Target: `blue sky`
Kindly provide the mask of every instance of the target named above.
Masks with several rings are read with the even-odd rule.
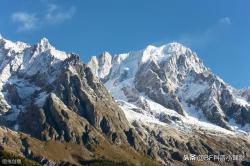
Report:
[[[140,50],[150,44],[158,46],[169,42],[176,41],[183,43],[195,51],[209,68],[227,82],[238,88],[250,86],[250,9],[250,1],[246,0],[211,0],[207,1],[195,0],[66,0],[11,0],[0,0],[0,32],[4,37],[14,41],[19,40],[31,43],[35,43],[42,37],[46,36],[56,48],[69,52],[74,52],[80,54],[84,62],[87,62],[91,55],[97,55],[104,51],[108,51],[113,54],[127,52],[131,50]]]

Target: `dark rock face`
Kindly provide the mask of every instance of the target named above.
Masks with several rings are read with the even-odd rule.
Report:
[[[11,102],[12,103],[16,105],[20,105],[22,104],[21,99],[18,94],[16,87],[12,84],[7,84],[5,87],[8,92],[9,96],[8,97]]]
[[[129,129],[129,131],[125,131],[126,136],[129,144],[137,150],[142,151],[146,150],[145,147],[145,146],[141,141],[141,140],[137,138],[139,138],[137,133],[136,133],[134,129],[130,128],[132,129]]]
[[[183,115],[183,109],[178,99],[174,94],[174,93],[169,90],[165,84],[164,86],[164,82],[168,82],[165,74],[160,70],[160,66],[159,66],[153,62],[151,62],[151,63],[144,66],[137,72],[135,78],[136,76],[135,86],[138,90],[139,92],[143,92],[152,99],[158,103],[170,109],[176,110],[179,114]]]
[[[250,159],[248,155],[249,151],[250,143],[248,139],[244,136],[240,138],[236,136],[230,135],[214,135],[210,133],[205,134],[199,131],[190,133],[184,133],[179,131],[172,128],[165,127],[159,126],[145,126],[147,125],[139,126],[134,124],[136,130],[141,130],[142,128],[146,130],[146,134],[139,134],[144,140],[151,147],[148,151],[148,155],[152,155],[157,159],[165,162],[165,164],[179,165],[196,165],[190,161],[184,160],[184,156],[192,154],[197,156],[200,155],[226,155],[235,154],[243,156],[242,162],[248,162]],[[221,163],[217,160],[211,160],[207,163],[204,161],[196,161],[196,164],[201,165],[212,165],[216,164],[221,165]],[[234,161],[225,161],[224,165],[233,165]],[[241,147],[244,147],[241,151]]]
[[[143,50],[114,56],[113,59],[104,65],[99,59],[103,58],[102,56],[98,58],[92,58],[89,65],[94,72],[96,68],[101,69],[101,66],[109,66],[107,70],[103,70],[109,72],[103,81],[107,87],[115,97],[118,100],[124,100],[137,106],[143,109],[145,108],[140,103],[140,97],[146,97],[155,102],[160,104],[166,108],[174,110],[181,115],[186,115],[194,109],[199,113],[201,112],[204,119],[223,128],[232,129],[232,122],[236,122],[238,124],[243,126],[248,124],[248,118],[242,115],[248,115],[250,110],[249,97],[249,88],[240,90],[236,90],[211,72],[202,62],[194,52],[178,43],[172,43],[159,47],[149,46]],[[101,71],[95,73],[100,79],[102,71]],[[115,92],[113,86],[118,88],[119,92]],[[102,64],[99,68],[98,63]],[[245,103],[240,102],[242,99]],[[122,95],[116,95],[120,93]]]
[[[67,165],[74,164],[79,165],[91,160],[96,159],[120,161],[132,161],[128,164],[145,165],[158,165],[155,161],[160,162],[165,165],[176,165],[191,164],[183,160],[184,154],[222,154],[238,152],[242,154],[249,154],[249,138],[224,135],[217,135],[200,131],[181,132],[169,127],[174,121],[181,121],[180,117],[163,113],[154,114],[159,120],[168,125],[164,126],[144,123],[136,121],[129,123],[126,118],[124,113],[97,77],[92,73],[91,69],[81,62],[77,55],[72,54],[66,58],[58,57],[55,53],[65,57],[52,48],[47,40],[43,39],[40,43],[34,46],[22,46],[24,50],[17,53],[13,50],[0,46],[0,54],[11,54],[10,58],[6,58],[3,64],[11,64],[11,59],[22,56],[16,64],[10,67],[12,72],[6,82],[2,91],[3,96],[0,95],[0,124],[18,131],[18,133],[0,127],[0,141],[2,149],[16,152],[30,159],[49,165]],[[146,110],[151,113],[146,102],[140,98],[140,92],[145,93],[149,98],[167,108],[173,109],[181,115],[185,115],[182,103],[184,101],[202,111],[208,120],[222,127],[230,129],[228,125],[228,118],[234,117],[237,123],[244,125],[250,123],[249,108],[234,102],[234,96],[225,84],[220,81],[213,75],[195,71],[192,62],[199,63],[198,70],[204,69],[198,59],[188,51],[183,55],[174,56],[161,63],[154,61],[145,64],[135,73],[134,88],[123,86],[122,91],[131,103],[135,103],[142,106],[131,110],[141,115]],[[178,92],[188,90],[190,84],[184,87],[185,80],[200,85],[204,83],[208,84],[208,89],[194,98],[181,98]],[[112,58],[109,54],[99,63],[103,67],[96,70],[103,75],[102,80],[108,81],[111,68]],[[116,85],[127,80],[131,75],[131,71],[123,68],[121,73],[115,82]],[[208,103],[209,98],[217,99]],[[248,160],[242,162],[247,164]],[[101,72],[102,68],[106,71]]]
[[[244,122],[248,121],[246,117],[241,115],[242,111],[246,114],[248,114],[250,110],[250,109],[247,105],[243,105],[237,102],[235,98],[235,94],[233,94],[228,86],[224,85],[226,84],[217,79],[217,77],[210,73],[207,77],[203,74],[198,74],[194,72],[192,72],[188,74],[190,74],[191,80],[186,80],[186,82],[193,82],[193,84],[198,85],[201,83],[206,85],[209,88],[207,88],[201,93],[197,96],[193,98],[186,99],[186,102],[191,105],[195,107],[197,110],[201,110],[208,120],[213,123],[222,127],[230,130],[231,128],[229,122],[228,124],[230,118],[236,121],[239,124],[243,126],[247,123],[242,123],[244,120]],[[182,90],[180,87],[180,91]]]
[[[250,87],[244,89],[242,89],[238,91],[239,95],[246,99],[249,103],[250,101]]]
[[[42,108],[32,104],[27,110],[28,111],[21,114],[19,124],[21,130],[43,140],[62,140],[69,141],[81,143],[83,137],[85,144],[90,141],[86,129],[91,126],[95,128],[96,132],[100,132],[107,137],[109,141],[119,143],[129,143],[127,136],[127,132],[133,135],[135,140],[140,141],[133,133],[134,131],[130,130],[129,125],[122,111],[109,94],[102,84],[93,75],[89,68],[88,68],[77,58],[71,57],[62,64],[60,72],[57,79],[51,84],[46,84],[45,82],[44,90],[47,90],[48,95]],[[70,65],[74,66],[76,73],[72,73],[68,69]],[[38,120],[32,121],[33,118]]]
[[[67,55],[59,52],[49,45],[48,41],[44,40],[34,46],[25,46],[21,52],[6,50],[5,46],[0,48],[0,55],[5,50],[9,53],[11,58],[6,57],[4,60],[4,65],[13,64],[11,60],[17,58],[15,66],[11,66],[10,75],[6,78],[5,83],[1,92],[5,94],[0,101],[0,108],[2,107],[0,118],[0,125],[6,126],[13,129],[30,135],[31,142],[27,143],[27,147],[22,154],[30,159],[44,158],[43,161],[47,160],[65,160],[60,156],[55,159],[52,157],[59,154],[48,155],[44,153],[52,153],[53,150],[36,151],[34,143],[47,144],[54,141],[57,146],[66,146],[68,153],[74,157],[76,154],[75,149],[79,153],[90,154],[86,156],[81,154],[77,158],[83,160],[87,159],[91,160],[96,159],[100,159],[104,156],[108,156],[111,161],[116,157],[109,157],[114,155],[122,160],[134,155],[142,159],[145,157],[143,154],[147,147],[137,133],[132,129],[123,112],[108,92],[104,86],[93,74],[89,67],[82,63],[78,56],[73,54]],[[134,145],[131,145],[130,138],[133,138]],[[128,154],[125,156],[120,155],[126,151]],[[108,150],[107,155],[103,152]],[[76,161],[68,159],[69,162]],[[133,159],[135,163],[140,162]],[[59,54],[65,57],[58,57]],[[1,67],[0,75],[3,69]],[[19,144],[16,148],[20,148]],[[14,136],[19,138],[19,135]],[[99,151],[96,154],[95,150]]]
[[[43,141],[64,141],[82,145],[88,150],[92,151],[105,143],[106,144],[114,144],[117,148],[121,145],[126,145],[126,148],[132,147],[138,151],[138,153],[143,153],[147,147],[136,133],[136,131],[132,130],[122,111],[104,87],[101,82],[93,76],[90,69],[85,66],[78,58],[73,58],[71,57],[62,64],[60,72],[53,83],[48,84],[41,79],[40,78],[39,85],[43,85],[39,92],[34,93],[31,99],[31,101],[37,98],[41,92],[45,92],[47,96],[42,106],[37,106],[34,101],[25,107],[26,111],[19,114],[18,121],[19,130]],[[70,65],[74,66],[76,73],[73,73],[68,69]],[[13,95],[18,95],[12,86]],[[28,157],[33,155],[25,153]],[[16,101],[21,101],[21,99]]]
[[[202,62],[195,53],[179,44],[172,43],[159,47],[149,46],[144,50],[125,54],[115,55],[109,65],[109,72],[103,81],[105,85],[124,110],[129,120],[139,135],[149,147],[146,152],[148,156],[167,165],[221,165],[216,161],[201,162],[197,164],[190,161],[184,161],[184,155],[191,154],[199,155],[210,154],[214,155],[219,154],[228,154],[237,153],[242,154],[249,153],[248,148],[244,148],[244,152],[239,152],[240,146],[249,147],[249,138],[244,134],[229,134],[235,126],[234,121],[243,127],[248,125],[249,113],[250,110],[246,100],[247,96],[245,90],[240,92],[235,89],[226,83],[204,66]],[[131,146],[135,147],[134,135],[127,131],[126,136]],[[89,65],[94,72],[98,67],[98,58],[93,68],[94,57],[90,62]],[[94,73],[101,79],[100,71]],[[235,162],[228,162],[227,165],[233,165]],[[241,97],[247,103],[240,102]],[[245,161],[250,160],[247,155]],[[204,125],[199,123],[204,121]],[[214,126],[214,131],[211,126]]]

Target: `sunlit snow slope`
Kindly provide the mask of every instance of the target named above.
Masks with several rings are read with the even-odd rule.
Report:
[[[192,50],[178,43],[172,43],[157,47],[151,45],[141,51],[137,51],[111,56],[109,53],[105,52],[98,57],[92,57],[88,64],[96,75],[101,79],[107,88],[123,109],[129,121],[139,121],[142,123],[155,123],[161,125],[169,125],[187,132],[191,130],[206,130],[212,132],[217,132],[230,133],[241,132],[246,133],[250,132],[250,114],[249,93],[245,90],[238,90],[225,83],[222,79],[212,73],[203,63]]]

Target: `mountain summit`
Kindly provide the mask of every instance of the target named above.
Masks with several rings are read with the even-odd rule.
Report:
[[[8,132],[5,128],[11,131],[11,136],[8,136],[9,141],[2,145],[8,152],[10,147],[15,148],[15,153],[47,165],[56,165],[66,163],[79,164],[96,159],[101,160],[101,157],[114,162],[119,162],[126,161],[133,156],[137,156],[137,159],[130,160],[133,164],[142,162],[155,163],[141,154],[146,150],[146,146],[134,130],[130,125],[121,109],[108,92],[103,85],[92,73],[90,68],[83,64],[77,55],[56,50],[45,37],[36,44],[31,45],[20,42],[14,42],[4,39],[0,39],[0,124],[3,128],[0,133],[0,139],[7,137]],[[56,154],[48,148],[58,149],[62,149],[61,154]],[[112,151],[117,152],[115,160]],[[46,142],[52,143],[52,147],[48,144]],[[126,156],[122,155],[127,152]],[[35,146],[39,143],[39,147]]]
[[[237,90],[226,84],[206,67],[194,52],[178,43],[167,44],[160,47],[150,46],[143,50],[113,56],[106,52],[102,53],[99,57],[92,57],[88,65],[82,63],[78,55],[71,53],[66,53],[58,50],[49,43],[48,39],[44,38],[37,43],[32,45],[21,42],[13,42],[1,37],[0,42],[0,151],[23,157],[30,160],[34,160],[43,165],[138,165],[196,165],[191,161],[185,160],[184,155],[189,154],[203,155],[208,154],[236,154],[244,157],[240,164],[249,164],[250,143],[249,134],[249,94],[247,89]],[[218,161],[208,161],[201,163],[205,165],[218,164]],[[231,164],[235,161],[227,161]]]
[[[142,114],[148,114],[154,118],[154,120],[160,122],[165,121],[162,117],[163,114],[168,114],[169,117],[175,111],[182,122],[191,120],[197,122],[204,122],[233,131],[244,131],[248,133],[250,130],[249,126],[250,122],[249,116],[250,114],[250,105],[247,100],[246,95],[240,95],[238,90],[225,83],[222,79],[212,73],[203,63],[193,51],[178,43],[172,43],[157,47],[150,45],[143,50],[139,51],[116,55],[109,59],[108,63],[104,63],[96,60],[97,59],[101,60],[106,58],[102,55],[98,58],[94,57],[90,60],[89,65],[95,73],[103,73],[102,70],[110,71],[104,76],[97,75],[104,83],[107,88],[116,99],[125,103],[133,104],[134,108],[143,109]],[[172,110],[166,113],[160,112],[157,113],[149,108],[146,111],[144,110],[152,103],[156,104],[166,109]],[[98,66],[101,62],[103,66]],[[102,67],[107,65],[106,69]]]

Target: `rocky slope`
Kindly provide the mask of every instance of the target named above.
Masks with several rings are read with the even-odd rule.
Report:
[[[238,91],[226,83],[221,79],[210,71],[202,62],[194,52],[178,43],[171,43],[160,47],[148,46],[145,50],[117,55],[113,57],[106,52],[98,58],[94,57],[90,60],[89,65],[104,83],[107,88],[116,99],[128,102],[143,109],[149,105],[146,100],[151,100],[168,109],[173,110],[184,117],[190,116],[202,121],[207,121],[229,130],[234,130],[234,124],[237,124],[248,131],[250,121],[249,117],[250,113],[250,105],[248,101],[249,93],[245,90]],[[155,118],[161,121],[159,116]]]
[[[141,135],[148,144],[152,146],[157,154],[158,159],[166,163],[172,159],[171,151],[175,150],[182,154],[194,153],[190,150],[189,145],[194,143],[197,150],[195,154],[207,154],[211,152],[201,150],[208,146],[215,150],[212,154],[218,154],[223,151],[223,153],[236,153],[239,145],[247,149],[245,153],[249,154],[249,124],[249,119],[250,107],[247,90],[238,90],[225,83],[222,79],[212,73],[203,63],[193,51],[178,43],[171,43],[159,47],[149,46],[143,50],[126,53],[112,56],[106,52],[97,57],[92,57],[88,64],[92,70],[102,81],[106,87],[117,101],[125,113],[126,117]],[[223,145],[223,141],[228,142],[237,142],[238,145],[232,148]],[[215,146],[210,139],[215,137],[216,143],[222,146]],[[172,145],[166,142],[166,140],[173,140]],[[207,142],[205,146],[200,139]],[[246,145],[241,144],[245,141],[248,142]],[[174,134],[170,130],[177,130]],[[181,144],[182,148],[174,143]],[[243,137],[244,141],[238,139]],[[187,138],[186,142],[184,138]]]
[[[106,52],[101,57],[93,57],[88,65],[83,64],[77,55],[56,50],[45,38],[36,44],[32,45],[20,42],[13,42],[0,37],[0,150],[30,159],[45,165],[84,165],[105,163],[115,165],[221,165],[232,164],[245,165],[249,164],[250,144],[248,129],[249,122],[248,118],[249,108],[246,90],[237,90],[226,84],[203,65],[201,61],[192,51],[177,43],[168,44],[158,48],[151,45],[144,50],[113,56]],[[217,160],[209,161],[186,161],[184,156],[189,154],[202,155],[234,154],[244,156],[241,160],[222,163]]]
[[[154,162],[144,157],[144,153],[147,148],[143,141],[138,135],[136,131],[131,127],[123,112],[99,80],[95,77],[87,66],[83,64],[77,55],[64,53],[55,49],[45,38],[35,45],[30,45],[20,42],[12,42],[2,38],[0,41],[0,82],[1,96],[0,125],[7,127],[7,130],[1,130],[1,139],[4,140],[9,130],[21,132],[19,133],[11,132],[7,142],[3,142],[3,146],[8,148],[10,144],[15,147],[15,152],[31,159],[34,159],[44,164],[48,163],[59,164],[65,162],[77,164],[82,164],[87,161],[96,159],[109,160],[118,162],[127,161],[130,163],[137,164],[143,162],[152,164]],[[65,155],[54,150],[55,148],[62,149]],[[10,143],[13,139],[14,144]]]
[[[247,101],[250,102],[250,87],[246,88],[238,90],[238,94],[242,97]]]

